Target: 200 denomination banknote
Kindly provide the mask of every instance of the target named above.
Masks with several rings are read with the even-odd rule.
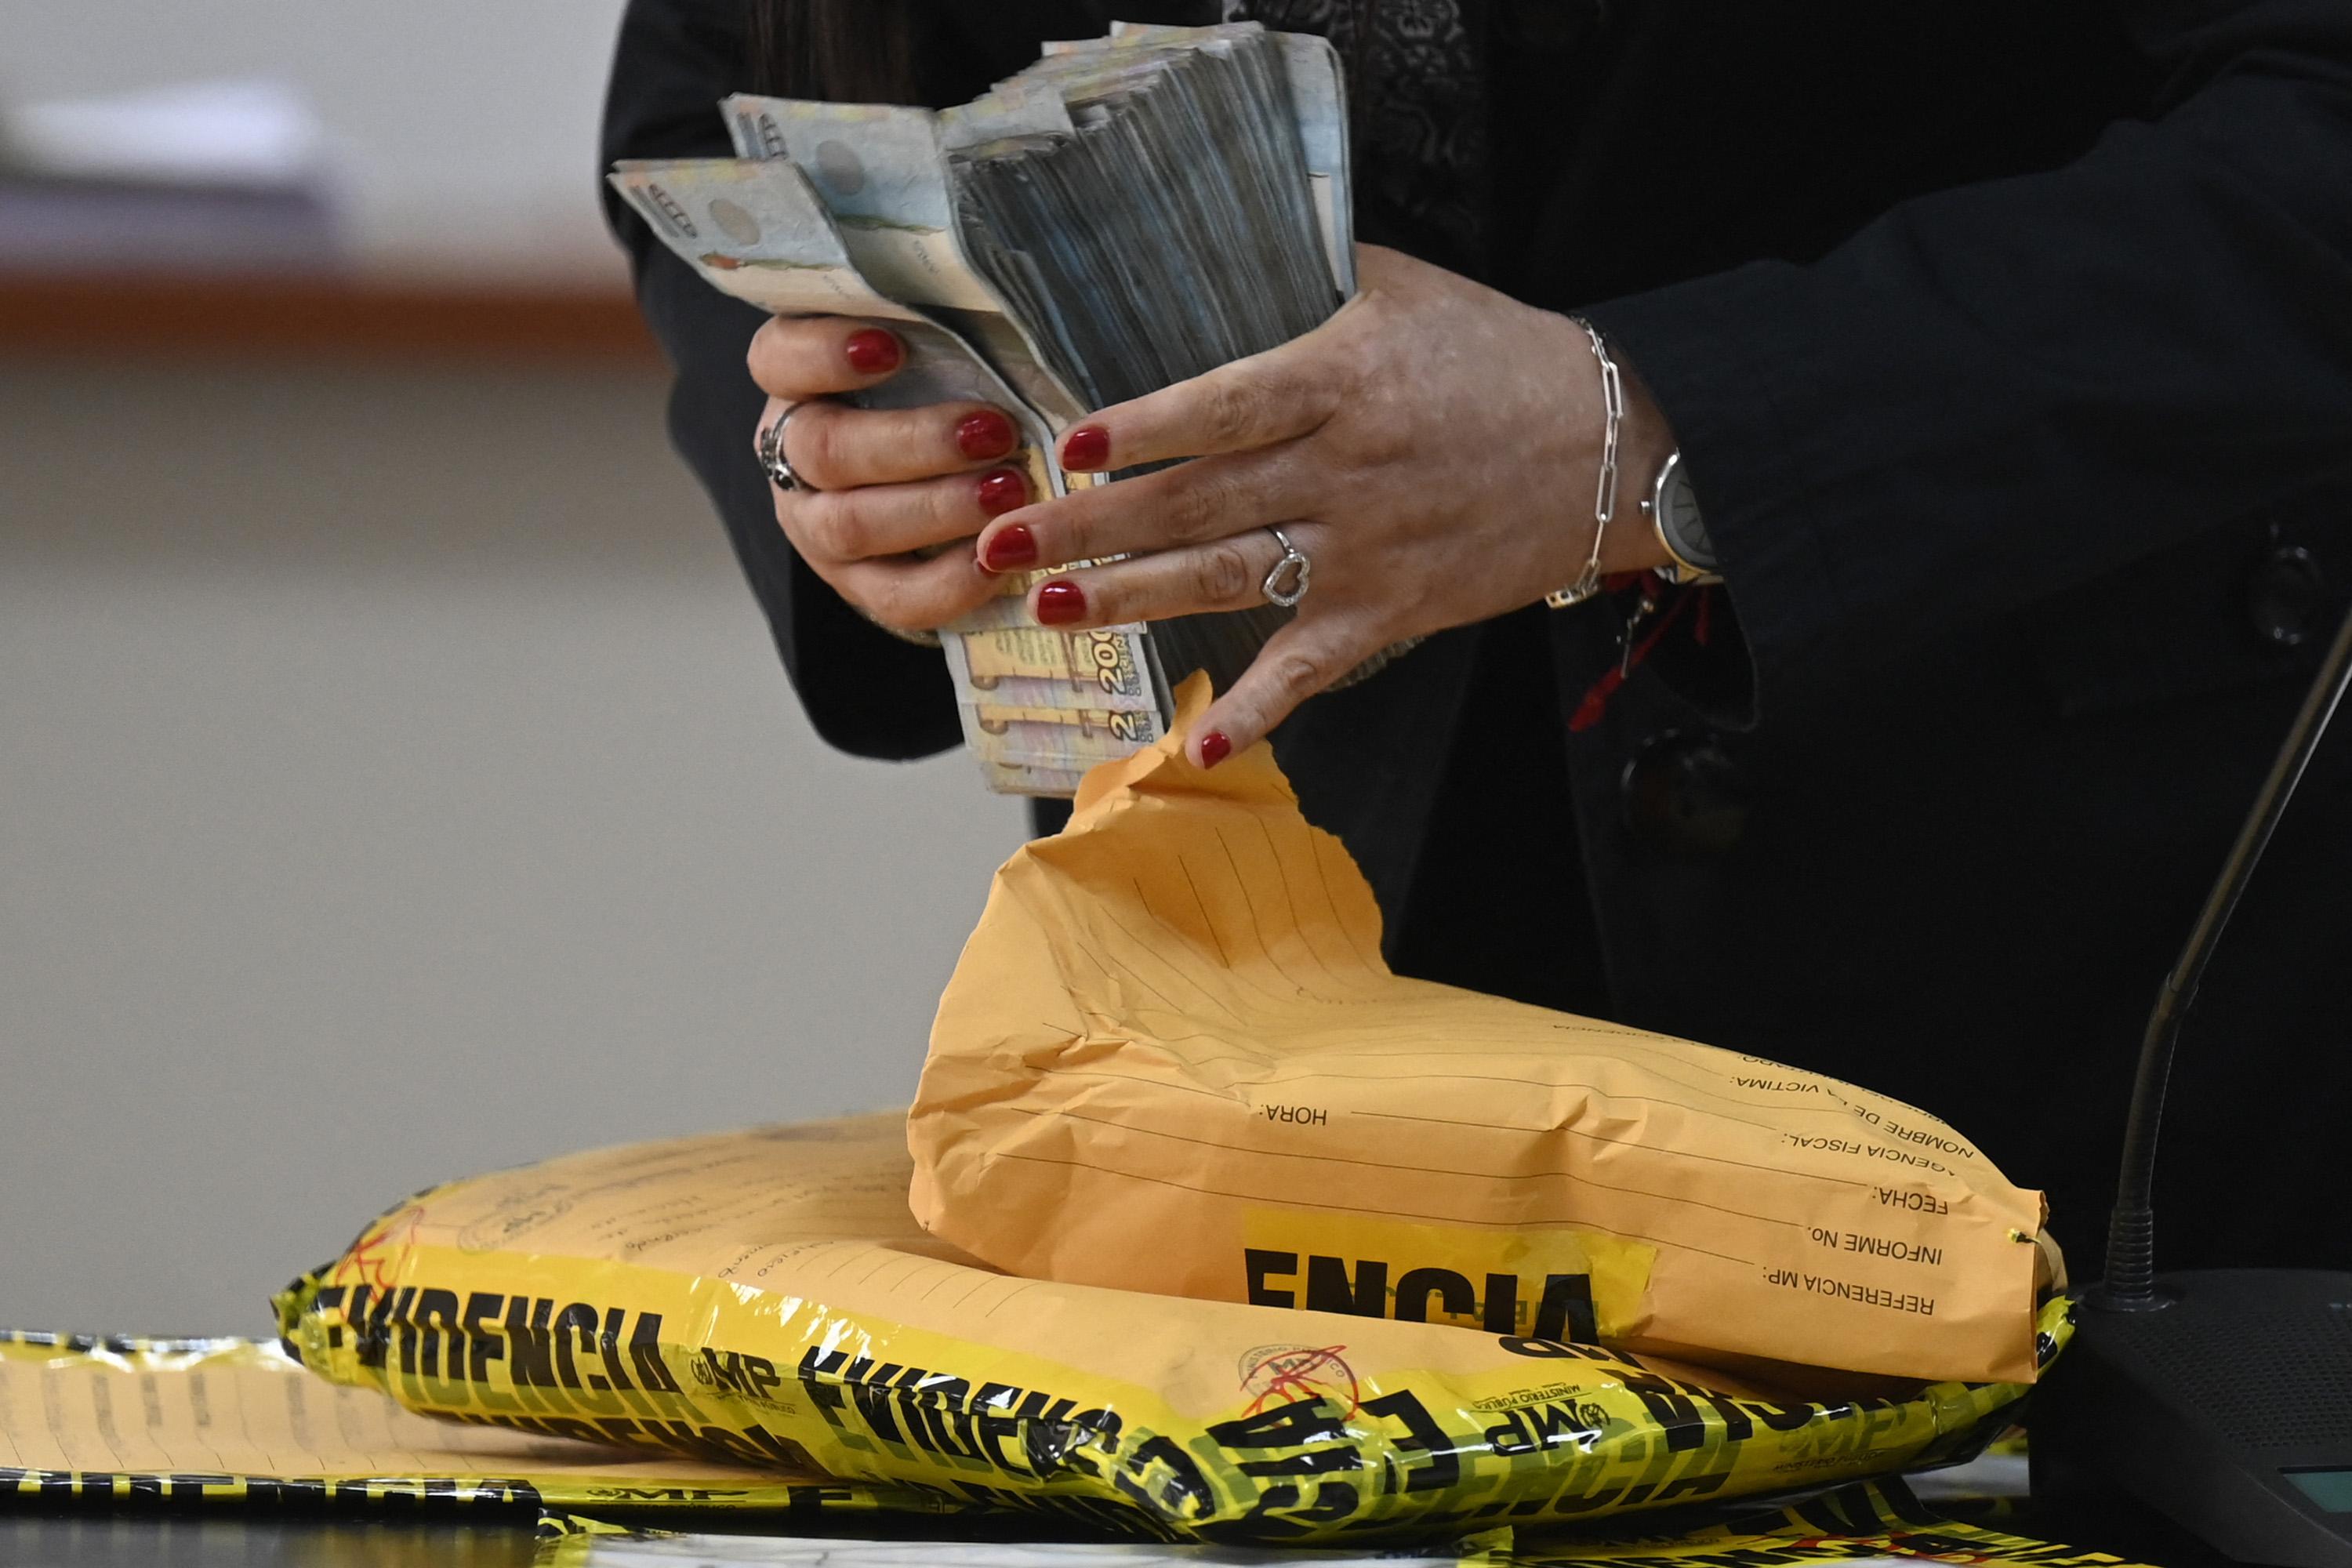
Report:
[[[974,400],[1003,407],[1022,432],[1015,463],[1041,500],[1101,480],[1062,471],[1053,444],[1091,409],[1108,406],[1286,342],[1323,322],[1354,285],[1344,90],[1337,55],[1328,41],[1244,23],[1208,27],[1119,26],[1108,37],[1049,46],[1046,57],[970,102],[940,110],[736,96],[721,106],[740,158],[623,163],[612,182],[667,244],[716,288],[777,313],[861,316],[887,321],[908,346],[901,372],[850,401],[873,407]],[[1039,626],[1026,607],[1036,572],[1005,578],[1000,594],[940,632],[968,744],[995,791],[1069,795],[1087,769],[1160,740],[1173,718],[1172,679],[1200,668],[1229,685],[1288,612],[1265,611],[1073,631]]]

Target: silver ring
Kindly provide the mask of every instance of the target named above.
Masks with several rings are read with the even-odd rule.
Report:
[[[791,405],[770,425],[761,431],[757,444],[758,461],[766,475],[781,490],[789,491],[815,488],[805,483],[795,475],[784,457],[782,447],[785,430],[792,417],[807,405],[803,402]]]
[[[1280,527],[1269,525],[1267,531],[1283,548],[1284,554],[1266,574],[1261,584],[1262,594],[1271,605],[1286,609],[1296,607],[1308,590],[1311,578],[1311,560],[1295,546]]]

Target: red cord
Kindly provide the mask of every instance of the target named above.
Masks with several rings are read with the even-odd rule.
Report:
[[[1570,732],[1582,732],[1601,721],[1608,704],[1633,668],[1637,668],[1669,630],[1676,624],[1695,595],[1690,593],[1678,594],[1656,624],[1633,645],[1629,654],[1605,670],[1584,695],[1567,726]],[[1706,620],[1703,591],[1699,638],[1704,643]]]

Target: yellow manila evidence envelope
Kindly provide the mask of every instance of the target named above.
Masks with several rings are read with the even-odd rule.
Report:
[[[2036,1301],[2062,1268],[2041,1233],[2042,1196],[2012,1184],[1961,1133],[1917,1109],[1830,1078],[1681,1039],[1398,976],[1381,960],[1380,916],[1367,883],[1336,837],[1309,825],[1265,745],[1203,773],[1183,758],[1180,737],[1208,695],[1193,681],[1175,733],[1149,751],[1091,771],[1065,831],[1024,847],[1003,866],[940,1005],[910,1125],[916,1215],[930,1232],[997,1268],[1036,1279],[1267,1306],[1458,1325],[1508,1338],[1611,1345],[1764,1373],[1772,1363],[1915,1379],[2033,1380]]]

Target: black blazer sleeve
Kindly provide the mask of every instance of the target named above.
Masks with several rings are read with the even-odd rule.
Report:
[[[774,519],[769,487],[751,453],[751,437],[765,400],[747,374],[744,353],[762,315],[710,288],[663,246],[609,189],[603,194],[608,226],[627,252],[640,307],[676,373],[667,415],[672,441],[708,491],[771,627],[787,672],[815,730],[829,743],[857,755],[904,759],[946,749],[961,740],[951,683],[940,652],[903,642],[866,622],[799,560]],[[749,0],[630,0],[620,27],[604,116],[602,160],[732,155],[718,101],[750,84],[746,37]],[[1150,0],[1116,6],[1087,0],[1003,0],[984,7],[922,0],[918,40],[923,99],[936,106],[965,100],[1035,58],[1042,39],[1100,34],[1112,12],[1142,19],[1203,21],[1207,0]]]
[[[2352,6],[2340,0],[2134,0],[2131,26],[2166,82],[2152,118],[2113,124],[2082,158],[2051,172],[1945,190],[1902,203],[1812,264],[1764,261],[1599,305],[1590,312],[1639,371],[1676,429],[1752,651],[1762,711],[1842,687],[1969,622],[1997,616],[2188,540],[2203,530],[2352,477]]]
[[[751,438],[766,400],[746,371],[745,351],[763,315],[706,284],[607,189],[604,197],[608,225],[627,251],[639,305],[676,374],[667,412],[671,440],[708,492],[768,622],[786,670],[814,729],[827,742],[856,754],[905,759],[943,750],[960,740],[950,679],[940,653],[898,640],[864,620],[799,560],[775,520],[769,486],[752,454]],[[743,0],[635,0],[622,22],[605,109],[601,153],[605,165],[619,158],[730,156],[732,149],[717,104],[746,85]]]

